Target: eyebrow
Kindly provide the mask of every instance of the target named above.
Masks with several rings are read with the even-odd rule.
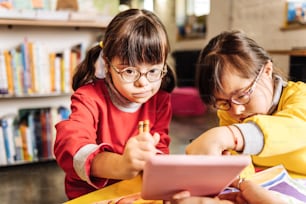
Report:
[[[250,85],[244,88],[241,88],[233,91],[228,95],[231,97],[236,94],[241,93],[245,93],[246,92],[251,88],[252,84],[252,82]],[[228,100],[230,99],[220,98],[215,97],[216,100]]]

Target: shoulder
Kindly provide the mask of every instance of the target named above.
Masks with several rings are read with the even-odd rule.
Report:
[[[306,91],[306,83],[301,81],[296,82],[290,81],[289,81],[286,87],[291,89],[295,89],[297,90],[301,89],[305,91]]]
[[[280,101],[280,107],[284,107],[286,105],[291,104],[295,104],[296,107],[299,107],[304,108],[306,101],[306,84],[302,82],[295,82],[289,81],[285,87],[284,86]]]
[[[170,102],[170,98],[171,94],[163,90],[160,90],[151,98],[157,100],[159,102],[163,101],[167,101],[169,100]]]
[[[89,97],[99,95],[103,95],[107,92],[106,90],[105,81],[102,79],[101,79],[94,82],[89,83],[78,88],[74,93],[74,94],[79,95],[84,95],[84,94],[88,96]]]
[[[302,95],[306,96],[306,83],[299,81],[297,82],[289,81],[285,87],[284,87],[283,91],[283,95],[288,95],[286,96],[295,95]]]
[[[87,84],[78,88],[73,94],[71,98],[73,100],[77,100],[85,102],[86,101],[92,103],[100,103],[102,99],[104,101],[108,98],[108,93],[104,80],[97,80],[97,81],[90,83]]]

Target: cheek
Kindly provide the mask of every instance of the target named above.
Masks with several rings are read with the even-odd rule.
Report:
[[[271,103],[271,97],[265,92],[262,92],[254,94],[252,98],[251,97],[251,102],[249,104],[248,109],[252,112],[260,114],[267,114],[269,109],[270,109]]]
[[[119,84],[115,84],[115,86],[119,93],[124,96],[124,97],[129,98],[129,96],[132,91],[132,86],[131,84],[127,84],[117,83]]]
[[[122,95],[126,97],[127,96],[127,92],[128,94],[131,90],[130,85],[131,87],[130,83],[123,83],[120,79],[116,78],[113,78],[113,82],[114,86],[118,92]]]
[[[161,86],[161,81],[157,81],[157,82],[152,83],[152,91],[155,93],[157,93]]]

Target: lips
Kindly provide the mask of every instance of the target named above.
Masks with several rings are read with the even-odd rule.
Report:
[[[133,94],[134,97],[139,98],[144,98],[149,96],[150,94],[150,92],[148,91],[144,92],[142,92]]]

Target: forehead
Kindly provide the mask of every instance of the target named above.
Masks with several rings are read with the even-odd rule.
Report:
[[[142,62],[138,64],[135,65],[135,66],[128,64],[128,62],[123,61],[118,57],[114,57],[112,61],[112,63],[116,65],[129,66],[139,68],[149,68],[153,66],[155,66],[153,67],[157,66],[159,67],[164,65],[164,63],[162,62],[154,64]]]
[[[215,92],[214,95],[217,98],[226,98],[232,95],[241,91],[243,91],[249,86],[252,81],[252,79],[243,77],[237,71],[233,70],[225,69],[221,77],[221,80],[222,88],[220,92]]]

